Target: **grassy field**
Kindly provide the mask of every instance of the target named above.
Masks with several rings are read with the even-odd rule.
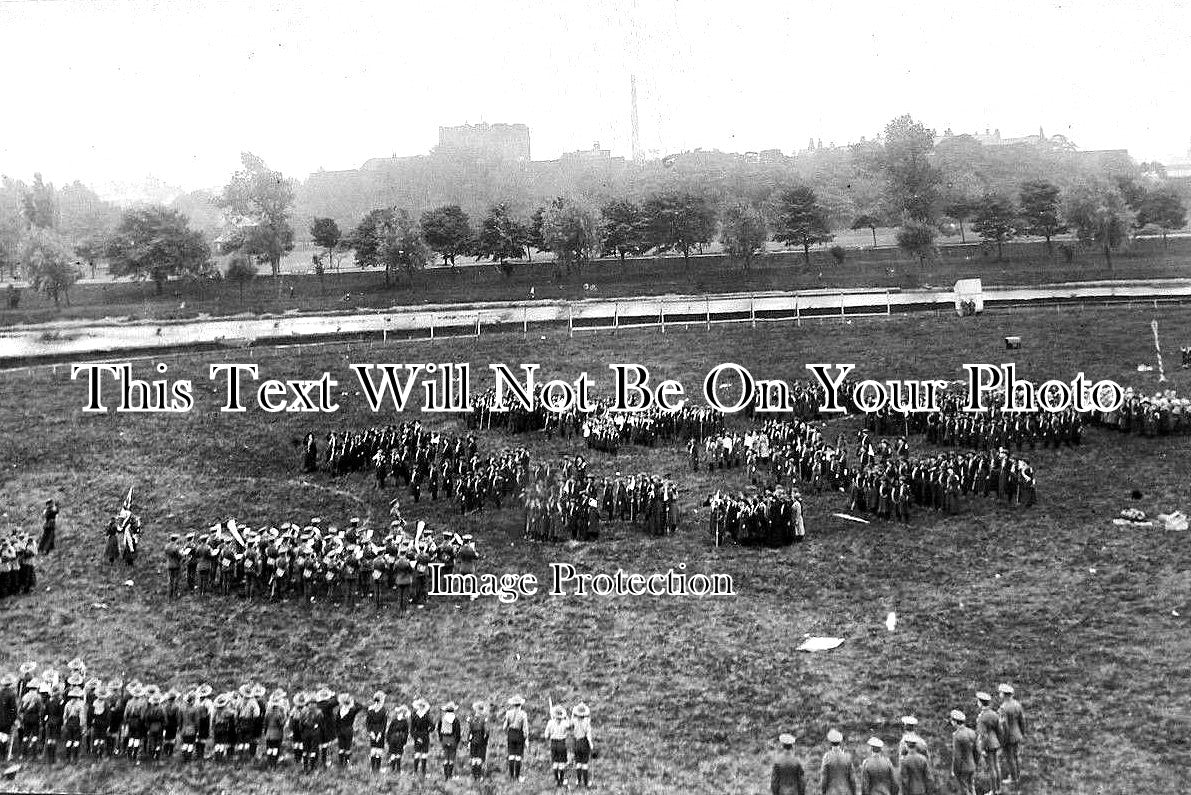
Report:
[[[1112,270],[1096,250],[1078,248],[1070,264],[1056,250],[1051,257],[1041,243],[1025,242],[1006,245],[1003,262],[976,246],[945,245],[936,259],[923,266],[894,249],[849,248],[844,263],[836,264],[826,249],[813,251],[810,268],[804,264],[801,252],[776,252],[756,261],[748,273],[718,254],[692,258],[688,268],[676,257],[595,262],[557,282],[553,262],[519,263],[509,277],[490,266],[430,269],[401,279],[393,288],[385,288],[383,273],[355,271],[327,274],[321,283],[316,276],[285,274],[277,280],[261,276],[243,286],[232,282],[168,283],[160,296],[153,283],[105,282],[78,284],[71,292],[71,306],[56,307],[51,300],[24,289],[19,309],[0,308],[0,326],[72,318],[192,318],[204,314],[220,316],[245,312],[328,311],[451,302],[521,300],[529,297],[571,299],[597,296],[648,295],[865,287],[951,286],[957,278],[982,277],[986,284],[1027,284],[1119,278],[1191,277],[1191,238],[1172,238],[1168,247],[1155,240],[1138,241],[1115,256]],[[595,285],[595,292],[584,290],[584,285]]]
[[[2,374],[3,464],[1,529],[39,527],[39,508],[50,495],[61,501],[60,550],[44,562],[37,594],[0,603],[0,671],[31,658],[60,665],[80,653],[95,670],[183,686],[206,679],[218,690],[247,679],[294,688],[326,681],[364,697],[379,686],[405,701],[422,694],[434,703],[525,694],[536,734],[543,728],[546,701],[590,703],[600,756],[593,780],[604,793],[753,793],[768,791],[769,757],[778,731],[791,730],[814,770],[828,727],[839,726],[857,751],[871,732],[895,743],[899,715],[917,713],[942,771],[950,759],[945,714],[956,706],[972,713],[972,692],[1013,681],[1034,728],[1024,752],[1027,793],[1173,792],[1191,766],[1191,697],[1183,685],[1191,676],[1191,551],[1184,533],[1114,527],[1110,521],[1138,488],[1147,513],[1191,507],[1187,468],[1191,437],[1150,440],[1092,430],[1080,449],[1034,453],[1040,503],[1025,513],[977,501],[956,517],[920,517],[909,529],[835,521],[842,495],[807,498],[808,543],[783,550],[714,549],[706,539],[703,497],[716,486],[743,486],[743,473],[690,475],[679,448],[631,449],[614,459],[593,453],[592,472],[668,472],[683,484],[684,525],[675,536],[657,540],[616,525],[603,541],[582,547],[524,544],[516,509],[458,520],[443,503],[407,506],[406,515],[477,534],[488,570],[545,573],[550,561],[569,561],[586,571],[660,571],[684,562],[690,571],[729,573],[736,582],[736,598],[580,600],[539,597],[514,604],[436,602],[404,619],[369,609],[185,597],[171,604],[164,599],[163,539],[233,514],[254,525],[309,517],[384,516],[387,498],[364,476],[300,476],[291,441],[302,434],[408,418],[371,414],[355,390],[347,362],[470,360],[476,391],[487,385],[487,362],[542,362],[544,375],[572,378],[584,368],[605,385],[608,361],[639,361],[695,391],[713,363],[737,360],[762,377],[801,378],[805,361],[856,362],[860,377],[955,377],[962,362],[1008,360],[1001,338],[1019,333],[1025,346],[1014,355],[1025,378],[1072,378],[1076,372],[1151,388],[1155,376],[1135,372],[1138,362],[1151,362],[1150,312],[1117,309],[984,315],[973,319],[913,317],[744,328],[726,327],[523,340],[516,335],[458,342],[334,345],[252,352],[265,377],[313,377],[329,369],[342,381],[341,412],[330,417],[219,415],[217,387],[206,379],[208,364],[233,358],[214,354],[170,357],[170,375],[194,379],[197,406],[186,416],[83,415],[84,387],[60,367]],[[47,771],[36,763],[20,775],[21,787],[93,792],[245,792],[471,792],[470,779],[443,788],[432,771],[426,785],[374,784],[365,764],[315,778],[215,766],[132,770],[121,763]],[[102,525],[131,484],[145,522],[144,557],[133,573],[101,564]],[[484,435],[482,448],[526,442],[537,459],[575,450],[574,443]],[[1186,344],[1191,310],[1159,311],[1167,350]],[[806,634],[844,637],[840,649],[810,656],[793,650]],[[552,789],[538,741],[525,793]],[[1191,392],[1189,373],[1174,370],[1171,386]],[[895,633],[883,627],[889,610],[900,616]],[[484,792],[512,792],[500,776]]]

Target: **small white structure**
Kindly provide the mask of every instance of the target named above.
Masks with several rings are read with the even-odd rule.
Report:
[[[972,279],[963,279],[956,281],[953,292],[957,315],[961,317],[982,313],[984,306],[984,299],[981,279],[976,278]]]

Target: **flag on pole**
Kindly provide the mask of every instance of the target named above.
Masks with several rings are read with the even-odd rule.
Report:
[[[1151,326],[1157,359],[1159,375],[1159,382],[1165,382],[1166,380],[1159,340],[1158,329],[1158,320],[1152,319]]]
[[[227,522],[227,527],[229,532],[233,538],[241,547],[245,548],[247,546],[234,518],[230,518]]]
[[[125,525],[131,516],[133,487],[130,486],[129,490],[123,501],[121,508],[118,513],[118,516]]]

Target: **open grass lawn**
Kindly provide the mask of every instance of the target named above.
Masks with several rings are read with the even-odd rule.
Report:
[[[557,281],[554,262],[518,263],[510,276],[502,275],[491,264],[451,269],[436,268],[399,278],[393,287],[386,288],[382,271],[329,272],[321,282],[316,276],[285,274],[276,280],[262,274],[244,286],[230,281],[198,283],[168,282],[159,296],[153,283],[108,282],[79,284],[70,293],[71,306],[56,306],[47,298],[24,289],[18,310],[9,309],[0,282],[0,326],[76,318],[194,318],[201,314],[276,313],[294,310],[329,311],[437,303],[525,300],[531,295],[544,299],[875,287],[951,286],[958,278],[980,277],[988,284],[1030,284],[1070,281],[1191,277],[1191,238],[1172,238],[1166,247],[1160,240],[1141,240],[1115,256],[1112,270],[1098,251],[1077,246],[1073,262],[1067,263],[1057,248],[1049,256],[1043,243],[1025,242],[1006,245],[1002,261],[974,245],[947,245],[926,266],[894,249],[849,249],[844,263],[837,265],[824,247],[811,252],[811,266],[805,266],[801,252],[777,252],[756,260],[749,271],[719,255],[692,258],[686,267],[681,257],[650,257],[626,261],[600,260]],[[596,285],[593,293],[583,285]]]
[[[542,362],[545,374],[572,377],[585,368],[603,385],[608,361],[640,361],[696,392],[709,366],[737,360],[759,376],[797,378],[804,362],[856,362],[860,377],[955,377],[962,362],[1007,360],[1001,337],[1020,333],[1025,347],[1015,355],[1025,377],[1070,379],[1077,372],[1153,388],[1155,375],[1136,373],[1138,362],[1153,362],[1149,312],[1117,309],[984,315],[974,319],[911,317],[750,329],[735,327],[523,340],[518,336],[424,343],[333,345],[252,353],[268,377],[312,377],[331,369],[344,383],[341,413],[330,417],[220,415],[206,366],[230,354],[171,357],[169,374],[194,379],[198,405],[183,416],[83,415],[84,387],[60,367],[0,374],[2,532],[14,525],[36,530],[44,498],[61,500],[60,551],[42,562],[38,593],[0,604],[0,671],[29,658],[60,665],[81,654],[95,671],[182,686],[207,680],[219,690],[248,679],[293,690],[326,681],[366,699],[378,687],[405,701],[424,694],[433,704],[524,694],[539,737],[547,701],[590,703],[600,754],[592,777],[602,792],[768,792],[769,758],[778,731],[791,730],[815,773],[828,727],[839,726],[857,751],[871,733],[896,743],[902,714],[918,714],[950,793],[948,711],[957,706],[974,715],[973,691],[1013,682],[1034,728],[1024,752],[1027,793],[1174,793],[1191,767],[1191,546],[1186,533],[1115,528],[1110,522],[1137,487],[1147,513],[1191,508],[1191,437],[1150,440],[1091,430],[1080,449],[1034,453],[1040,503],[1026,512],[977,501],[955,518],[919,517],[909,529],[838,521],[843,495],[807,497],[808,543],[782,550],[714,549],[706,539],[703,497],[717,486],[743,487],[744,473],[690,475],[679,448],[630,449],[615,459],[593,452],[592,472],[666,472],[683,482],[686,521],[675,536],[657,540],[616,524],[598,544],[544,547],[521,541],[518,509],[458,519],[442,504],[406,505],[406,517],[477,534],[488,571],[546,573],[549,561],[571,561],[585,571],[663,571],[672,566],[733,575],[736,598],[587,600],[538,597],[514,604],[436,602],[406,618],[361,607],[196,598],[166,602],[162,546],[167,534],[201,528],[231,514],[253,525],[310,517],[384,519],[388,494],[375,493],[369,476],[302,476],[290,441],[304,434],[395,419],[370,413],[356,393],[346,362],[471,361],[475,391],[487,386],[487,362]],[[374,783],[358,750],[356,768],[314,777],[215,766],[132,770],[123,762],[46,771],[39,763],[25,767],[20,785],[89,792],[472,791],[470,778],[443,789],[432,763],[426,785]],[[144,522],[143,557],[132,572],[100,563],[103,523],[132,484]],[[483,435],[482,449],[526,442],[537,459],[576,450],[575,442]],[[1191,310],[1158,312],[1167,351],[1191,341]],[[541,742],[535,742],[524,793],[552,789]],[[806,633],[845,637],[838,650],[810,655],[793,650]],[[1174,370],[1171,385],[1191,391],[1190,374]],[[491,759],[500,767],[504,738],[493,737]],[[499,774],[484,792],[511,792]],[[900,617],[895,633],[884,629],[889,610]]]

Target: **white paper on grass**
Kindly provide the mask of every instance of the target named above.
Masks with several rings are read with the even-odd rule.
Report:
[[[810,637],[797,647],[797,650],[811,652],[830,650],[840,646],[843,642],[843,638],[823,637]]]

